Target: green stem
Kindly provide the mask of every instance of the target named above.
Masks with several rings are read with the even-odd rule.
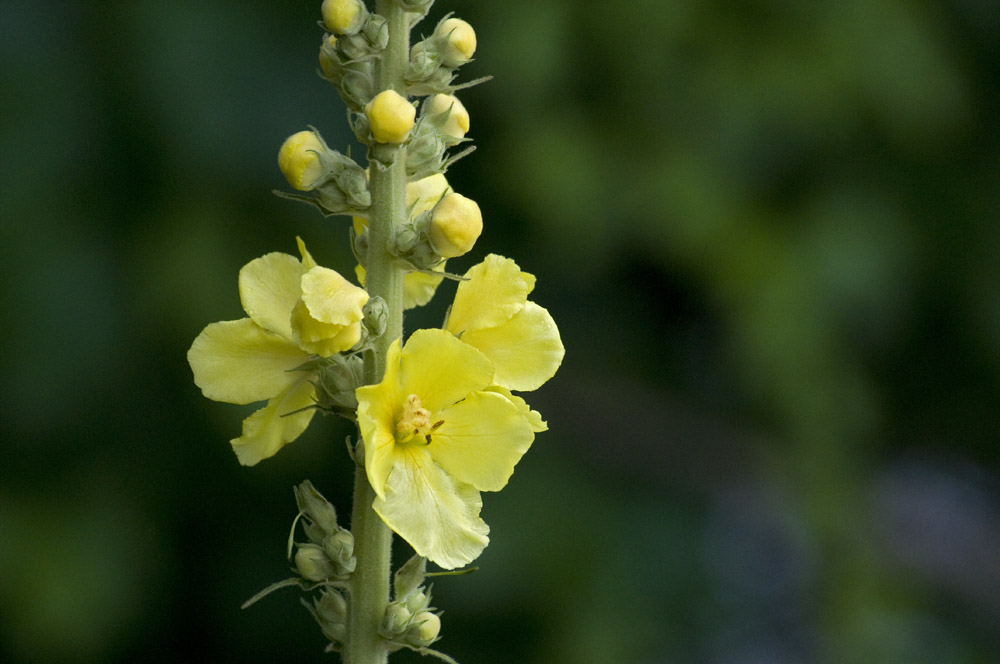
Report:
[[[392,534],[372,508],[375,495],[368,481],[363,464],[356,468],[351,527],[355,540],[356,568],[352,576],[344,659],[347,664],[384,664],[389,654],[377,631],[389,601],[390,559]],[[393,163],[383,171],[373,163],[370,168],[370,188],[372,199],[366,267],[366,288],[371,296],[381,296],[387,304],[388,318],[386,331],[366,357],[364,371],[366,383],[371,384],[380,381],[384,372],[386,354],[391,342],[402,337],[403,291],[403,271],[398,268],[389,250],[394,228],[405,221],[405,148],[400,148]],[[403,78],[409,55],[409,26],[406,14],[394,0],[378,0],[376,10],[388,20],[389,41],[382,58],[376,66],[376,77],[379,91],[391,88],[405,95]]]

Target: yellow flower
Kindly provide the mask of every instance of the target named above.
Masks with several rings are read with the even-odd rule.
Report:
[[[367,17],[367,11],[361,0],[324,0],[321,6],[321,11],[324,24],[331,32],[341,35],[348,35],[358,33]]]
[[[463,138],[470,129],[470,116],[463,104],[454,95],[436,94],[429,99],[428,113],[435,114],[450,112],[440,127],[441,134],[458,138]]]
[[[287,138],[279,150],[278,161],[279,167],[291,186],[297,190],[306,191],[315,188],[323,174],[323,166],[319,157],[327,148],[312,130],[303,130]]]
[[[439,173],[408,183],[406,187],[406,208],[411,211],[411,219],[422,213],[432,209],[445,193],[451,188],[444,175]],[[427,304],[433,296],[443,277],[417,272],[409,272],[404,275],[403,283],[404,293],[404,308],[409,309]],[[354,217],[354,230],[359,235],[367,226],[367,220],[361,217]],[[356,268],[356,273],[359,283],[365,284],[365,268],[359,264]],[[443,272],[446,264],[442,263],[433,269],[437,272]]]
[[[488,527],[479,516],[482,503],[479,491],[497,491],[505,486],[517,463],[533,441],[534,431],[519,407],[499,392],[491,391],[493,368],[486,356],[443,330],[416,330],[401,351],[399,339],[389,348],[385,376],[379,384],[358,388],[358,422],[364,442],[366,472],[376,495],[373,507],[390,528],[409,542],[416,552],[448,570],[474,561],[488,543]]]
[[[466,280],[459,283],[445,329],[457,336],[465,343],[478,349],[492,362],[495,369],[495,383],[510,390],[527,391],[536,389],[554,375],[564,357],[564,350],[556,324],[547,310],[526,299],[535,284],[535,276],[520,271],[514,260],[491,254],[481,263],[472,267],[465,275]]]
[[[455,18],[448,18],[437,25],[434,32],[434,36],[445,41],[442,50],[442,61],[446,67],[457,67],[470,61],[476,50],[477,42],[475,31],[469,23],[461,19]]]
[[[354,286],[344,291],[329,288],[336,273],[317,265],[303,243],[298,240],[302,260],[277,251],[253,260],[242,268],[239,275],[240,299],[248,318],[209,324],[195,339],[187,355],[196,384],[208,399],[238,404],[268,400],[267,404],[244,420],[242,435],[230,442],[241,464],[251,466],[272,455],[302,434],[314,414],[315,394],[311,372],[294,370],[310,360],[317,346],[330,354],[344,350],[355,344],[354,323],[339,326],[332,337],[312,342],[301,342],[301,336],[316,337],[315,331],[330,333],[331,320],[358,320],[356,334],[360,334],[361,309],[368,294]]]
[[[482,231],[483,225],[482,216],[479,206],[472,200],[460,194],[449,192],[434,207],[427,233],[432,247],[440,257],[449,258],[460,256],[471,250]]]
[[[379,143],[398,144],[403,142],[408,138],[415,121],[416,109],[407,99],[395,91],[390,89],[385,90],[374,97],[365,107],[365,113],[368,118],[373,138]]]

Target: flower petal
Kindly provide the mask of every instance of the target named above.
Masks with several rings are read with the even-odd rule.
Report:
[[[298,249],[302,258],[303,271],[309,270],[317,266],[317,263],[308,251],[304,242],[301,238],[297,236],[296,239]]]
[[[301,297],[311,315],[319,322],[338,325],[348,325],[360,321],[363,317],[362,308],[369,298],[367,291],[351,283],[334,270],[317,265],[301,276]]]
[[[396,460],[395,449],[395,421],[396,409],[403,399],[399,391],[400,342],[397,338],[388,348],[385,375],[380,383],[361,387],[356,390],[358,402],[358,422],[365,448],[364,458],[369,481],[378,496],[385,498],[385,483]]]
[[[482,504],[479,492],[469,485],[456,482],[434,463],[423,449],[410,447],[401,456],[388,478],[385,498],[376,497],[372,506],[386,524],[408,542],[416,552],[446,569],[453,569],[467,564],[479,556],[488,543],[489,528],[479,515]]]
[[[430,444],[425,448],[439,466],[456,480],[469,484],[481,491],[497,491],[505,486],[517,463],[530,446],[535,436],[526,419],[512,402],[499,394],[491,392],[473,392],[467,398],[437,414],[444,422],[432,435]]]
[[[494,392],[503,396],[516,406],[521,415],[525,418],[532,430],[536,433],[546,431],[548,428],[547,424],[542,418],[540,413],[532,409],[523,398],[512,394],[508,389],[493,384],[484,391]]]
[[[467,396],[470,392],[482,389],[493,382],[493,368],[489,360],[480,352],[459,340],[451,334],[439,329],[421,329],[413,333],[402,350],[400,380],[401,393],[404,398],[411,393],[420,396],[423,406],[433,413],[453,404]]]
[[[491,360],[495,368],[494,383],[513,390],[526,391],[537,389],[555,374],[563,359],[564,349],[557,326],[547,310],[533,302],[527,302],[522,310],[507,322],[497,327],[466,331],[461,337],[462,341],[478,349]]]
[[[226,321],[209,324],[196,338],[188,352],[187,359],[193,371],[196,384],[207,398],[230,403],[245,404],[271,398],[302,378],[302,373],[291,371],[306,362],[310,357],[293,343],[259,327],[249,318],[234,321]]]
[[[239,289],[242,306],[246,312],[255,323],[265,329],[290,339],[292,335],[290,320],[293,307],[301,295],[300,280],[305,270],[299,260],[290,255],[278,252],[273,252],[249,262],[239,272]]]
[[[432,298],[444,277],[414,271],[404,273],[403,282],[403,309],[410,309],[427,304]],[[365,285],[366,269],[360,264],[355,267],[355,273],[361,286]],[[445,271],[445,261],[433,268],[434,271],[441,272]]]
[[[258,410],[244,420],[242,435],[230,441],[240,463],[246,466],[251,466],[266,458],[273,456],[285,445],[294,440],[304,432],[316,411],[316,408],[306,408],[315,404],[315,389],[307,377],[301,376],[298,381],[276,397],[272,398],[265,407]]]
[[[467,331],[498,326],[510,319],[522,309],[534,284],[534,276],[521,272],[514,260],[491,254],[481,263],[474,266],[463,276],[467,279],[459,283],[446,326],[447,330],[458,336]]]
[[[409,309],[427,304],[432,298],[444,277],[414,271],[406,273],[403,278],[403,309]],[[446,264],[443,262],[432,269],[438,272],[443,272]]]

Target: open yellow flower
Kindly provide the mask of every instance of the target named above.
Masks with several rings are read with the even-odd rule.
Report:
[[[493,366],[483,354],[443,330],[417,330],[402,349],[397,339],[389,349],[385,376],[379,384],[358,388],[358,422],[364,442],[366,472],[376,495],[373,507],[390,528],[410,543],[416,552],[448,570],[472,562],[488,544],[488,527],[479,516],[482,503],[479,491],[497,491],[505,486],[517,463],[533,441],[535,428],[520,407],[500,392],[489,389],[493,382]]]
[[[547,310],[526,298],[535,285],[535,277],[520,270],[513,260],[490,253],[484,261],[474,266],[464,275],[466,280],[459,283],[445,329],[457,336],[465,343],[478,349],[491,361],[495,369],[495,384],[510,390],[527,391],[537,389],[555,374],[564,356],[564,350],[556,324]]]
[[[241,464],[252,465],[273,455],[305,430],[315,412],[315,389],[311,381],[312,371],[294,371],[316,354],[326,356],[350,348],[359,338],[363,306],[369,297],[363,290],[346,282],[335,272],[317,265],[300,239],[301,260],[287,254],[275,252],[253,260],[242,268],[239,275],[240,298],[248,318],[209,324],[195,339],[187,355],[196,384],[208,399],[238,404],[268,400],[268,404],[244,419],[242,435],[230,442]]]

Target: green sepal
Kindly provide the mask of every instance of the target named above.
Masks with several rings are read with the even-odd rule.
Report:
[[[394,576],[394,598],[398,601],[403,600],[412,592],[419,588],[427,575],[426,570],[426,558],[416,554],[398,569]]]
[[[292,490],[294,490],[296,501],[300,511],[307,519],[304,523],[304,528],[311,541],[321,546],[324,536],[340,531],[337,521],[335,508],[316,489],[309,480],[305,480]],[[322,534],[317,542],[310,534],[310,527],[313,523],[319,530],[314,534]]]
[[[298,577],[292,577],[273,583],[257,593],[241,605],[241,609],[245,609],[249,607],[273,592],[282,588],[289,587],[295,585],[299,586],[303,589],[307,589],[308,584]]]

